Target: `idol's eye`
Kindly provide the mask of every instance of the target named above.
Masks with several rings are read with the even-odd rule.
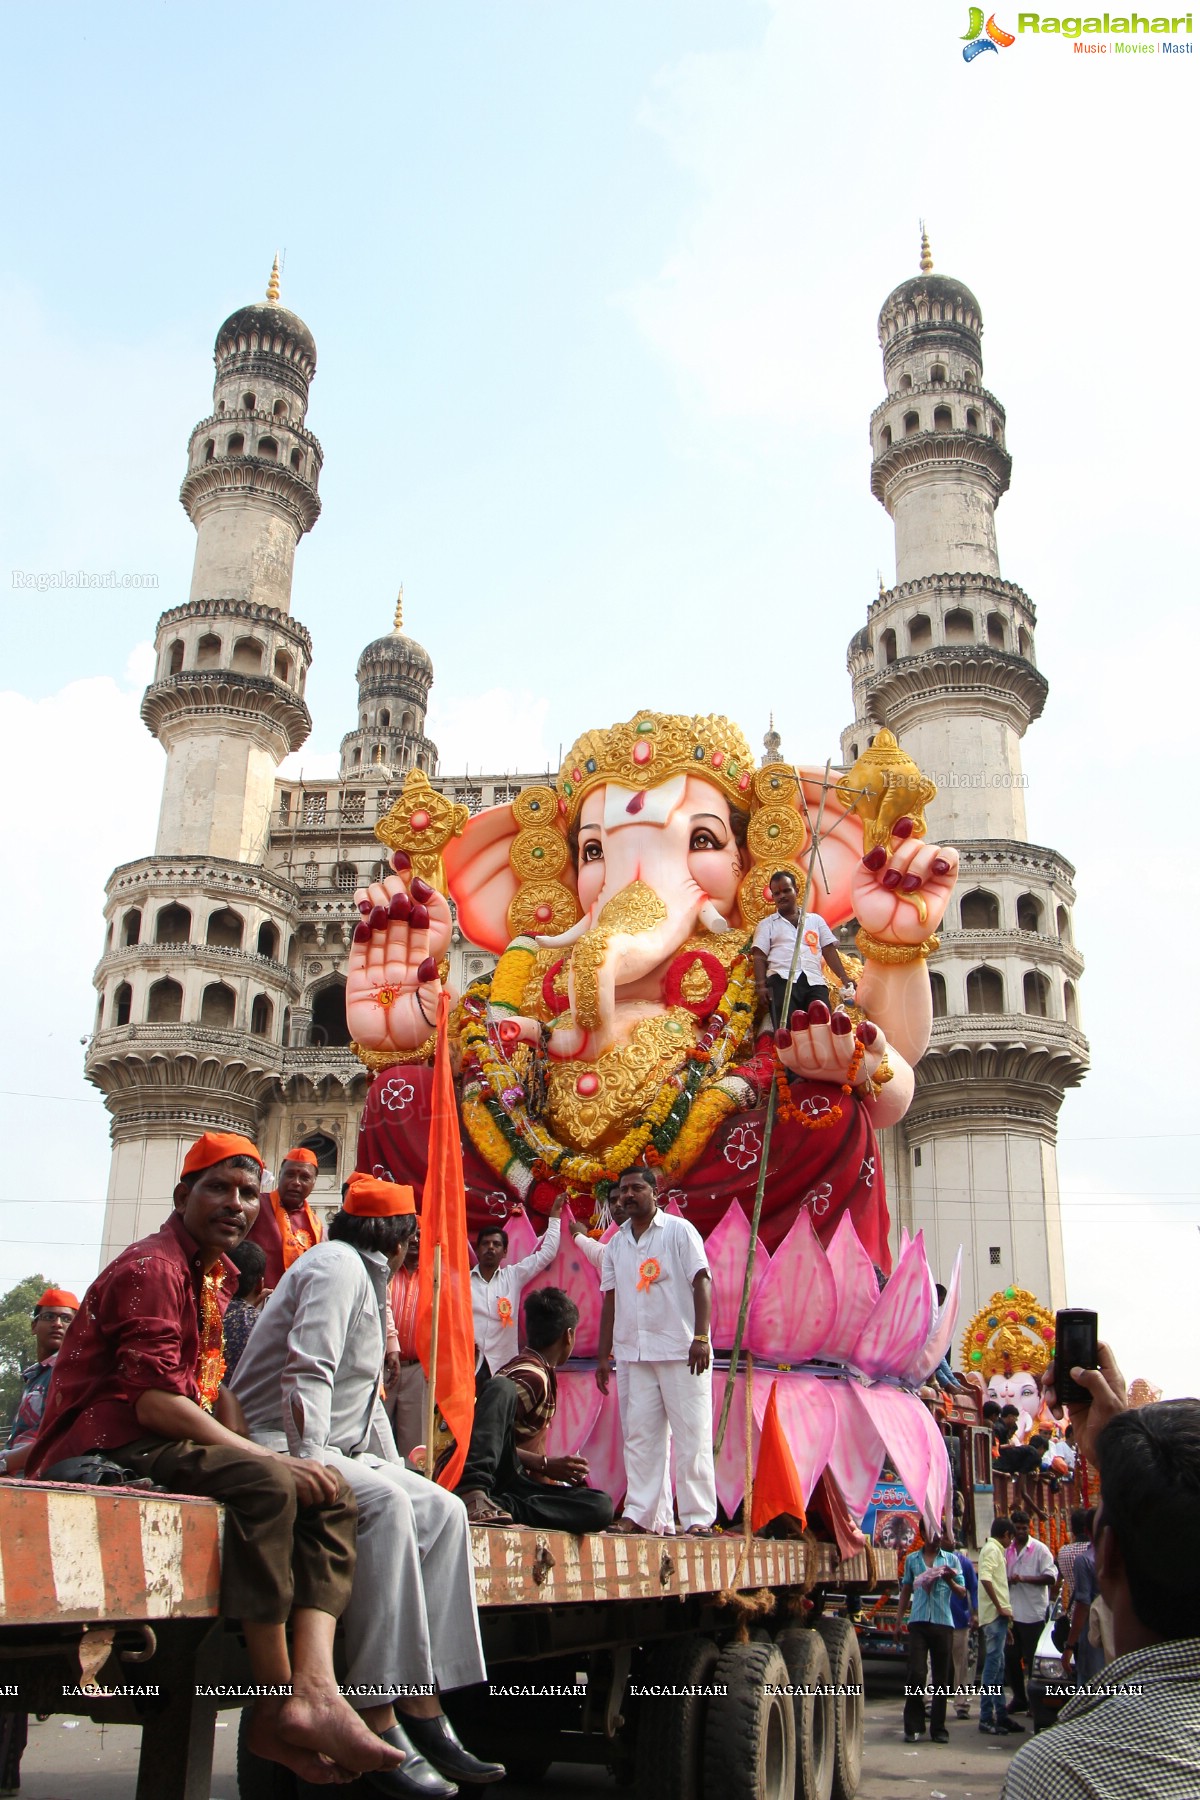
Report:
[[[691,836],[690,848],[692,852],[718,850],[724,847],[711,829],[701,827],[696,829]]]
[[[581,863],[595,862],[603,859],[603,848],[601,842],[597,839],[591,839],[582,844],[580,848],[580,859]]]

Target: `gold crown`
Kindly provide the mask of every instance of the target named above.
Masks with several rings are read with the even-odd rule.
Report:
[[[564,761],[556,785],[569,826],[576,822],[583,797],[594,787],[612,781],[633,788],[649,788],[680,774],[696,774],[722,788],[733,806],[753,810],[755,764],[747,741],[739,728],[723,716],[681,716],[639,711],[626,723],[585,733],[578,739]]]
[[[967,1327],[962,1340],[963,1369],[977,1371],[987,1380],[996,1374],[1004,1374],[1006,1362],[1013,1371],[1041,1375],[1054,1355],[1055,1315],[1039,1303],[1030,1291],[1010,1286],[995,1293]]]

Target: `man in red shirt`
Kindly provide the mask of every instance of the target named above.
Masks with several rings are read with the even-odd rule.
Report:
[[[290,1696],[256,1700],[250,1747],[316,1784],[395,1766],[400,1757],[363,1723],[337,1689],[332,1656],[335,1622],[349,1599],[355,1556],[354,1497],[336,1472],[312,1461],[266,1451],[246,1438],[238,1404],[223,1390],[222,1315],[238,1276],[226,1253],[241,1243],[257,1210],[263,1160],[251,1142],[238,1135],[207,1133],[190,1149],[174,1194],[174,1212],[159,1232],[128,1247],[91,1284],[59,1352],[38,1437],[29,1455],[28,1474],[44,1479],[70,1480],[73,1459],[98,1450],[172,1491],[208,1495],[226,1504],[222,1568],[222,1611],[241,1621],[256,1683]]]
[[[312,1150],[295,1146],[287,1151],[279,1172],[276,1189],[262,1195],[258,1215],[248,1230],[247,1238],[261,1246],[267,1259],[264,1281],[268,1293],[274,1289],[285,1271],[303,1252],[322,1240],[323,1230],[320,1219],[309,1203],[317,1179],[318,1159]]]

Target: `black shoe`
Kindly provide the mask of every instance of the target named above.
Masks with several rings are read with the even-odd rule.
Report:
[[[986,1735],[1005,1735],[1004,1728],[994,1723],[986,1722],[981,1722],[978,1727],[979,1732]]]
[[[931,1732],[931,1740],[936,1743],[947,1743],[950,1741],[948,1732],[944,1730]]]
[[[1000,1721],[998,1727],[1001,1733],[1023,1734],[1025,1727],[1014,1719],[1009,1716]]]
[[[925,1735],[923,1731],[913,1733],[905,1732],[903,1740],[907,1743],[916,1743],[922,1741]]]
[[[383,1741],[404,1752],[404,1763],[393,1769],[363,1774],[362,1779],[372,1792],[386,1796],[391,1800],[451,1800],[458,1792],[457,1786],[443,1777],[414,1745],[399,1724],[380,1734]]]
[[[428,1719],[405,1716],[404,1727],[416,1748],[442,1774],[455,1781],[475,1785],[489,1784],[503,1780],[506,1772],[503,1764],[479,1760],[463,1746],[448,1718],[442,1714]]]

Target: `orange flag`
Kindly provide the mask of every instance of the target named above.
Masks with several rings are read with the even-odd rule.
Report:
[[[437,1479],[442,1486],[453,1490],[464,1464],[471,1435],[475,1402],[475,1353],[466,1216],[466,1200],[459,1121],[450,1064],[448,1018],[451,1004],[444,991],[438,1001],[437,1040],[432,1094],[427,1173],[421,1208],[418,1300],[415,1337],[418,1355],[428,1377],[433,1314],[434,1247],[441,1246],[441,1274],[437,1360],[434,1381],[435,1400],[457,1446]]]
[[[799,1474],[778,1416],[777,1405],[777,1383],[773,1382],[762,1424],[754,1482],[751,1515],[752,1528],[757,1533],[782,1513],[793,1515],[803,1526],[806,1522],[804,1498]]]

